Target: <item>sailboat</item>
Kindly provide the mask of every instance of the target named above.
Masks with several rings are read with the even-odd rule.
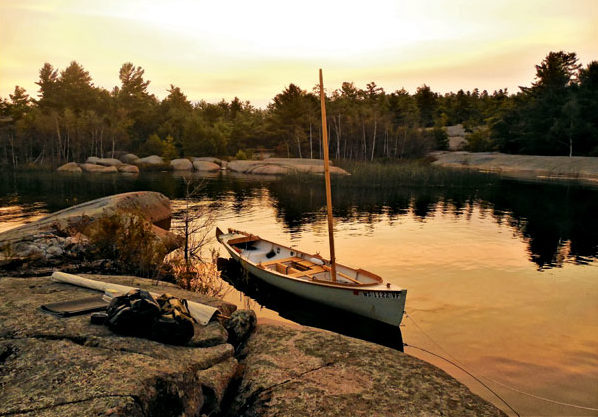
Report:
[[[330,253],[330,260],[325,259],[318,254],[312,254],[276,243],[247,232],[231,229],[226,234],[219,228],[215,229],[217,240],[224,246],[232,258],[240,263],[242,268],[258,279],[297,296],[393,325],[399,325],[403,317],[407,290],[385,281],[379,276],[370,272],[336,263],[335,257],[329,163],[325,102],[322,72],[321,68],[319,72],[323,139],[324,161]]]

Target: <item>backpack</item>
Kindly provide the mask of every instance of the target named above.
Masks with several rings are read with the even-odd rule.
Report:
[[[108,307],[106,323],[111,330],[119,334],[149,338],[164,343],[181,345],[186,344],[194,335],[194,321],[188,309],[187,301],[168,294],[161,295],[157,300],[146,290],[134,289],[124,295],[113,298]]]
[[[157,300],[160,307],[160,315],[153,321],[151,339],[164,343],[181,345],[186,343],[194,336],[194,321],[188,309],[187,300],[178,298],[170,294],[166,293],[160,296]]]
[[[160,313],[160,307],[156,301],[148,291],[138,289],[134,289],[121,296],[115,297],[111,300],[106,312],[108,317],[106,323],[111,330],[119,334],[143,337],[150,334],[153,322]]]

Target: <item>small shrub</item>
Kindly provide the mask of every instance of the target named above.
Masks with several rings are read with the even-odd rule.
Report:
[[[88,225],[83,232],[89,239],[95,250],[95,255],[101,258],[114,260],[123,272],[148,277],[156,277],[164,258],[168,251],[164,244],[154,233],[151,224],[140,217],[129,213],[115,213],[102,217]]]
[[[449,143],[448,134],[445,128],[441,127],[435,127],[432,132],[436,143],[436,149],[441,150],[448,150],[449,146]]]
[[[495,151],[497,147],[491,137],[490,133],[490,129],[487,127],[480,127],[473,132],[466,136],[466,141],[465,150],[473,152],[482,152]]]
[[[161,156],[166,160],[170,160],[175,159],[178,157],[178,153],[176,147],[174,143],[174,138],[170,135],[168,135],[163,143],[163,148]]]
[[[246,152],[241,149],[239,149],[239,150],[236,154],[234,158],[234,159],[239,160],[247,160],[248,158]]]
[[[150,135],[146,142],[142,144],[140,150],[142,154],[147,155],[162,155],[164,148],[164,143],[158,135],[154,133]]]

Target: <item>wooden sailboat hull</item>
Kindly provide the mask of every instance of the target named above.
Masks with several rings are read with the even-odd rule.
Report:
[[[217,233],[218,239],[225,247],[233,259],[239,262],[243,269],[264,282],[297,296],[393,325],[399,325],[403,316],[407,291],[390,284],[379,282],[352,285],[348,283],[321,282],[292,277],[264,267],[252,253],[246,253],[227,243],[227,235]],[[276,256],[281,258],[289,254],[305,259],[314,259],[312,255],[260,239],[260,241],[272,246],[272,251],[282,250],[281,254]],[[352,271],[358,271],[338,264],[337,273],[346,277]],[[359,270],[363,274],[370,274],[365,271]],[[275,256],[274,260],[266,263],[271,263],[277,261]],[[322,260],[325,268],[327,262]]]

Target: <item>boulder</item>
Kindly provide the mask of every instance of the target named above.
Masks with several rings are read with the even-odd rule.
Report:
[[[133,165],[125,164],[121,164],[123,165],[118,166],[118,171],[121,173],[126,173],[137,174],[139,173],[139,169],[137,166]]]
[[[464,149],[465,145],[467,144],[467,140],[464,137],[460,136],[451,136],[447,139],[449,139],[449,150],[460,150]]]
[[[257,323],[257,318],[255,312],[252,310],[236,310],[225,323],[225,327],[228,332],[228,342],[236,346],[237,346],[246,341],[255,328]]]
[[[331,416],[495,416],[506,417],[503,412],[471,392],[468,388],[441,370],[432,365],[393,349],[325,331],[317,330],[288,328],[261,324],[250,337],[244,349],[245,358],[242,364],[245,371],[237,394],[228,415],[261,416]]]
[[[281,175],[300,172],[307,173],[322,174],[324,171],[323,161],[314,159],[286,158],[270,158],[262,161],[252,161],[246,160],[230,161],[227,166],[227,169],[236,172],[248,174],[271,175]],[[330,173],[336,175],[349,175],[349,173],[343,169],[335,166],[330,166]]]
[[[191,159],[193,162],[198,161],[202,161],[209,162],[222,166],[224,161],[218,158],[212,157],[191,157]]]
[[[284,175],[289,173],[289,168],[285,166],[278,165],[272,164],[264,164],[262,165],[258,165],[254,167],[247,171],[247,173],[255,174],[260,175]]]
[[[64,172],[78,173],[82,173],[82,170],[76,162],[69,162],[57,168],[57,171]]]
[[[446,126],[445,128],[448,136],[451,137],[456,137],[458,136],[463,137],[467,134],[462,124],[458,124],[456,125],[450,126]]]
[[[180,237],[168,231],[171,217],[170,200],[158,192],[132,192],[101,198],[61,210],[36,221],[0,233],[0,277],[12,274],[24,275],[38,273],[60,266],[71,271],[84,270],[92,270],[97,267],[108,268],[106,261],[99,257],[89,239],[90,235],[97,236],[103,227],[101,220],[116,214],[124,224],[138,218],[148,223],[145,243],[160,242],[167,251],[173,250],[181,244]],[[102,261],[99,265],[95,261]]]
[[[97,164],[98,162],[101,158],[93,156],[91,156],[87,158],[85,163],[92,164]]]
[[[221,168],[221,166],[213,162],[196,159],[193,163],[193,167],[198,171],[204,171],[210,172],[219,171]]]
[[[86,172],[95,173],[117,173],[118,169],[114,166],[106,166],[98,165],[90,163],[82,163],[84,164],[80,164],[81,169]]]
[[[3,301],[0,305],[0,350],[1,366],[0,415],[73,416],[126,416],[173,415],[199,416],[219,414],[224,393],[238,373],[238,365],[232,345],[222,342],[204,347],[188,346],[171,346],[140,338],[120,336],[111,332],[106,326],[90,324],[89,314],[65,318],[61,318],[42,312],[39,307],[45,304],[80,299],[97,293],[71,285],[55,283],[46,277],[25,279],[7,278],[0,279],[0,291]],[[173,291],[171,286],[134,278],[108,277],[111,281],[126,285],[132,280],[140,287],[160,293]],[[181,290],[183,297],[195,300],[195,294]],[[217,322],[205,326],[217,327]]]
[[[155,155],[151,155],[151,156],[140,158],[134,161],[135,164],[140,165],[138,164],[153,165],[160,165],[164,164],[162,157]]]
[[[170,166],[176,171],[188,171],[193,169],[193,164],[187,159],[182,158],[180,159],[174,159],[170,161]]]
[[[118,167],[124,163],[115,158],[99,158],[97,162],[95,162],[99,165],[106,166],[114,166]]]
[[[238,160],[234,160],[227,163],[227,169],[234,172],[242,173],[246,173],[252,168],[262,163],[258,161]]]
[[[131,164],[140,158],[137,155],[129,153],[126,153],[120,157],[120,161],[126,164]]]

